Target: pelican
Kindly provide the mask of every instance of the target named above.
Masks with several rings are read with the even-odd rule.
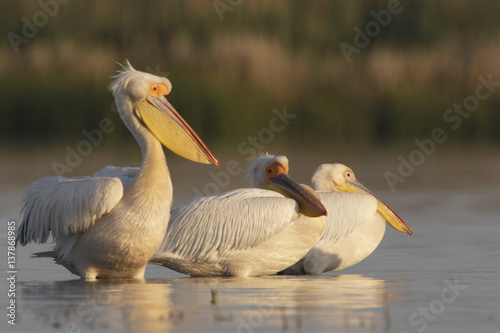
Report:
[[[316,275],[333,270],[338,270],[354,265],[369,256],[381,242],[386,228],[385,220],[396,230],[412,235],[412,231],[408,226],[393,210],[357,181],[353,171],[348,167],[342,164],[323,164],[317,169],[312,178],[313,186],[328,211],[328,215],[323,233],[316,244],[312,248],[302,259],[292,266],[284,270],[279,274],[312,274]]]
[[[219,166],[218,162],[201,140],[171,105],[164,96],[170,93],[172,86],[168,79],[137,71],[127,62],[115,76],[109,87],[113,94],[121,118],[140,146],[143,159],[141,167],[135,175],[126,182],[117,177],[46,177],[32,183],[26,190],[21,211],[22,221],[17,231],[16,242],[24,246],[29,242],[45,243],[51,235],[56,243],[53,251],[38,254],[39,256],[52,257],[71,272],[85,279],[110,278],[143,278],[148,260],[155,253],[162,241],[167,228],[173,192],[162,144],[179,155],[192,161]]]
[[[263,155],[254,160],[247,169],[249,178],[254,177],[254,183],[263,189],[252,188],[235,190],[213,196],[200,198],[183,205],[173,211],[170,218],[169,227],[162,244],[149,263],[161,265],[191,276],[220,276],[241,277],[266,275],[275,273],[288,267],[304,256],[314,244],[324,229],[326,211],[311,189],[297,184],[287,176],[288,168],[288,159],[282,156]]]

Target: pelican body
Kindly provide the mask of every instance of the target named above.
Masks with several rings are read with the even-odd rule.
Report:
[[[173,211],[164,241],[150,263],[161,265],[191,276],[224,276],[241,277],[273,274],[290,266],[304,256],[314,244],[324,229],[326,211],[311,189],[297,184],[287,176],[288,164],[286,157],[265,155],[252,162],[247,170],[257,185],[264,188],[240,189],[213,196],[200,198],[183,205]]]
[[[312,178],[313,185],[328,212],[325,228],[318,241],[302,259],[287,269],[283,270],[280,274],[312,274],[316,275],[329,271],[342,269],[353,265],[368,257],[377,247],[383,238],[386,227],[386,221],[396,230],[412,235],[412,231],[404,221],[390,208],[365,187],[357,181],[353,171],[345,165],[339,164],[323,164],[317,170]]]
[[[77,177],[73,178],[47,177],[34,182],[27,189],[23,200],[22,221],[17,231],[16,242],[22,245],[32,242],[45,243],[51,235],[55,240],[56,244],[53,252],[39,254],[42,256],[50,256],[69,270],[85,279],[106,278],[143,278],[148,261],[161,243],[168,224],[172,199],[172,185],[163,150],[162,144],[179,155],[196,162],[218,164],[215,158],[195,133],[164,97],[173,87],[168,79],[137,71],[127,62],[110,85],[120,116],[137,141],[141,149],[143,160],[141,168],[126,183],[117,177]]]

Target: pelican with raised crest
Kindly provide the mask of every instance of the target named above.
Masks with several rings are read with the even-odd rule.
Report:
[[[56,243],[54,251],[43,253],[38,256],[50,256],[73,273],[85,279],[108,278],[143,278],[148,261],[162,242],[168,224],[173,193],[171,180],[162,145],[179,155],[194,162],[218,165],[219,163],[201,140],[164,97],[172,91],[172,85],[168,79],[135,70],[127,61],[110,85],[120,116],[139,144],[143,159],[141,168],[125,181],[117,177],[47,177],[36,181],[27,188],[22,205],[22,221],[17,231],[16,242],[24,246],[30,242],[45,243],[51,235]]]

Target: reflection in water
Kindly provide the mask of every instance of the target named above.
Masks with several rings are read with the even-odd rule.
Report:
[[[385,288],[385,280],[379,280],[357,275],[343,275],[337,276],[306,277],[302,278],[292,277],[271,277],[253,278],[233,280],[217,279],[208,279],[204,281],[217,296],[216,301],[216,313],[226,314],[223,319],[233,318],[232,324],[243,331],[252,331],[256,328],[265,327],[280,328],[284,331],[307,331],[313,328],[341,328],[355,331],[382,332],[389,330],[391,321],[388,309],[388,292]]]
[[[176,331],[233,332],[274,331],[278,328],[283,332],[307,332],[312,330],[333,329],[355,332],[388,332],[391,325],[389,300],[394,303],[398,296],[395,291],[387,289],[386,281],[357,275],[342,275],[338,276],[298,277],[275,276],[256,278],[190,278],[128,281],[106,281],[86,282],[80,280],[44,283],[38,282],[22,283],[20,292],[23,303],[19,310],[23,315],[18,326],[36,327],[41,331],[59,331],[80,332],[90,330],[124,331],[129,330],[136,332]]]
[[[169,284],[149,284],[145,280],[107,281],[98,281],[88,282],[81,280],[46,283],[22,283],[21,294],[25,306],[20,311],[26,317],[26,313],[34,313],[35,327],[45,330],[59,330],[73,332],[80,332],[92,329],[118,331],[128,328],[137,331],[159,331],[174,327],[178,321],[182,319],[183,313],[169,303],[169,295],[171,288]],[[22,318],[21,325],[26,318]]]

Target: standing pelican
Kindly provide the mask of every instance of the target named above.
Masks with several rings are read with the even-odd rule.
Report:
[[[22,209],[23,217],[15,240],[22,245],[32,242],[45,243],[50,235],[56,240],[54,251],[40,254],[40,256],[51,256],[70,271],[85,279],[108,278],[143,278],[148,261],[161,243],[167,227],[172,199],[172,184],[162,148],[162,144],[179,155],[195,162],[218,165],[218,162],[195,133],[164,97],[173,87],[168,79],[137,71],[127,62],[110,85],[120,116],[137,141],[142,151],[143,161],[141,167],[133,179],[126,183],[115,177],[77,177],[73,178],[47,177],[36,181],[29,186],[24,197]]]
[[[288,162],[287,157],[264,155],[254,160],[247,169],[249,176],[254,178],[255,184],[274,191],[263,189],[240,189],[213,196],[200,198],[181,206],[173,211],[164,241],[150,263],[161,265],[192,276],[256,276],[272,274],[288,267],[304,256],[314,244],[324,229],[326,212],[323,206],[316,198],[312,190],[297,184],[287,176]]]
[[[312,178],[313,185],[319,196],[329,213],[324,230],[318,241],[308,253],[297,263],[281,272],[279,274],[320,274],[328,271],[342,269],[354,265],[369,256],[380,243],[385,232],[386,220],[394,229],[411,235],[412,231],[404,221],[390,208],[365,187],[357,181],[353,171],[345,165],[339,164],[323,164],[317,169]]]

